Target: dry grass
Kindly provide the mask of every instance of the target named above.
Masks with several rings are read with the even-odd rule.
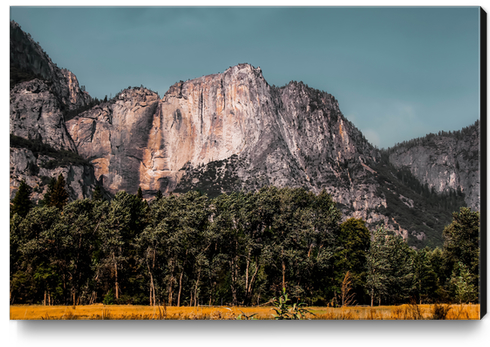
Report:
[[[228,320],[243,319],[253,315],[253,319],[266,320],[274,319],[272,307],[179,307],[118,305],[100,305],[74,306],[10,306],[10,319],[15,320],[162,320],[166,319],[175,320]],[[340,308],[312,307],[307,308],[315,315],[307,315],[307,319],[338,320],[403,320],[426,319],[476,320],[480,318],[480,305],[448,305],[442,304],[440,305],[412,305],[364,307],[357,306]]]
[[[448,305],[444,304],[434,305],[411,305],[389,306],[361,307],[327,308],[310,308],[312,312],[318,315],[313,319],[319,319],[340,320],[344,319],[365,320],[430,320],[437,319],[460,320],[476,320],[480,319],[480,305]]]

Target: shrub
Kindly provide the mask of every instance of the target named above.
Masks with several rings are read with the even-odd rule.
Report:
[[[103,304],[106,305],[110,305],[114,304],[115,300],[115,297],[112,289],[111,288],[105,296],[104,295]]]

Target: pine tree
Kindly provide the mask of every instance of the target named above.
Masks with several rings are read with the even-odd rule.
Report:
[[[414,285],[415,293],[419,299],[419,304],[422,304],[423,299],[429,300],[434,297],[439,288],[437,274],[432,263],[432,259],[434,259],[433,252],[427,246],[423,249],[415,251],[413,258]]]
[[[11,212],[11,216],[15,215],[16,213],[23,218],[27,215],[32,206],[32,203],[30,199],[30,195],[32,192],[32,188],[23,180],[22,180],[14,198],[12,201]]]
[[[101,188],[98,184],[94,189],[93,193],[92,194],[92,200],[96,201],[100,201],[103,200],[102,191],[101,193]]]
[[[336,249],[335,255],[335,275],[338,282],[342,282],[346,272],[349,272],[349,276],[352,283],[352,289],[355,294],[357,299],[362,301],[362,298],[365,294],[366,268],[366,255],[368,251],[370,243],[370,232],[365,225],[365,221],[361,219],[350,218],[340,225],[340,233],[338,240],[341,246]]]
[[[474,212],[463,206],[458,213],[456,212],[453,213],[453,220],[451,224],[445,227],[443,232],[444,240],[444,246],[443,250],[445,261],[444,265],[446,273],[446,278],[450,277],[453,272],[458,269],[457,268],[460,261],[470,273],[472,280],[472,284],[477,288],[479,281],[479,261],[480,249],[479,245],[480,237],[480,216],[479,212]]]
[[[141,200],[143,200],[143,197],[141,187],[139,187],[137,193],[137,197]]]
[[[64,177],[62,174],[60,174],[53,188],[50,199],[50,206],[54,206],[61,210],[65,206],[68,201],[69,196],[67,191],[65,187],[66,185]]]
[[[156,195],[155,198],[156,201],[158,201],[162,199],[163,197],[163,195],[161,191],[159,190]]]
[[[376,296],[381,302],[381,296],[388,295],[388,277],[391,270],[391,266],[388,260],[387,231],[382,227],[380,227],[373,232],[369,251],[366,257],[367,275],[366,284],[370,292],[371,298],[371,305],[372,307]]]
[[[42,207],[43,206],[51,206],[51,197],[54,187],[56,183],[56,178],[52,177],[48,185],[48,187],[46,192],[44,195],[42,200],[39,200],[38,205]]]
[[[459,303],[463,303],[474,302],[478,299],[478,293],[477,288],[473,283],[472,285],[474,275],[473,277],[468,269],[462,262],[458,262],[455,266],[450,282],[454,289],[456,295],[456,299]]]
[[[393,234],[387,237],[386,244],[388,251],[388,257],[387,259],[391,268],[388,274],[388,293],[387,297],[390,304],[394,304],[406,302],[414,288],[413,259],[413,254],[414,252],[403,239],[401,236]]]

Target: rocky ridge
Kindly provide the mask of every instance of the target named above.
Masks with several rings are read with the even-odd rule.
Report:
[[[105,189],[114,194],[121,189],[132,193],[136,192],[141,184],[141,174],[144,170],[145,164],[150,165],[144,160],[148,150],[148,142],[152,132],[152,123],[159,98],[157,94],[143,88],[126,89],[109,102],[98,105],[67,122],[68,130],[76,145],[78,152],[82,157],[90,159],[95,169],[95,177],[102,182]]]
[[[90,103],[91,99],[90,95],[86,92],[81,90],[76,76],[69,70],[59,68],[44,51],[39,44],[35,42],[29,34],[25,33],[16,21],[10,21],[10,51],[11,81],[14,77],[11,71],[31,74],[47,81],[51,82],[53,91],[58,100],[61,107],[69,110],[79,108]]]
[[[71,159],[73,153],[76,159],[77,148],[66,128],[64,112],[88,105],[92,99],[88,94],[80,89],[77,78],[72,72],[57,67],[39,45],[27,34],[23,32],[18,24],[11,20],[10,27],[10,132],[11,136],[10,161],[10,197],[14,196],[21,181],[25,180],[34,190],[32,197],[35,202],[44,196],[50,178],[63,174],[68,185],[71,199],[87,198],[97,183],[93,171],[92,165],[78,161],[59,160],[64,156]],[[12,136],[28,140],[12,145]],[[38,148],[49,150],[46,154]]]
[[[409,169],[414,176],[418,178],[421,182],[437,192],[461,191],[465,196],[466,205],[474,210],[480,210],[480,125],[478,120],[475,124],[453,133],[441,132],[437,135],[431,134],[423,138],[411,140],[388,149],[390,162],[396,167]]]
[[[52,85],[39,79],[35,79],[30,81],[20,83],[13,88],[10,92],[10,133],[27,139],[39,140],[57,149],[64,149],[77,152],[76,147],[70,135],[67,131],[60,105]]]
[[[224,72],[174,84],[161,100],[149,90],[138,88],[123,90],[113,101],[97,106],[67,122],[68,130],[76,145],[79,153],[94,164],[97,179],[102,179],[105,189],[113,193],[122,189],[134,194],[140,186],[145,197],[151,198],[159,190],[167,193],[199,189],[212,195],[239,190],[254,190],[266,185],[304,187],[317,193],[324,189],[331,194],[349,215],[365,218],[370,222],[384,221],[384,217],[368,212],[387,202],[378,193],[374,167],[379,159],[379,153],[341,113],[337,101],[329,94],[312,89],[302,83],[293,82],[282,88],[271,87],[265,80],[260,69],[247,64],[241,64],[228,69]]]

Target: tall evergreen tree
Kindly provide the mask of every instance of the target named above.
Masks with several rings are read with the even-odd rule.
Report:
[[[54,206],[61,210],[65,206],[68,201],[69,195],[66,189],[66,185],[64,176],[60,173],[51,193],[50,200],[50,206]]]
[[[391,270],[391,266],[388,260],[387,231],[382,227],[380,227],[373,232],[371,240],[369,251],[366,258],[367,276],[366,284],[371,296],[371,306],[373,306],[375,297],[381,302],[381,297],[388,294],[388,277]]]
[[[364,295],[364,289],[366,278],[366,256],[369,249],[370,241],[370,232],[365,225],[365,221],[361,219],[350,218],[340,225],[340,233],[339,240],[340,246],[335,255],[336,280],[341,283],[347,272],[349,272],[353,293],[355,293],[357,302],[361,302]]]
[[[27,215],[32,206],[32,203],[30,199],[30,196],[32,192],[32,188],[23,180],[22,180],[19,186],[19,188],[11,204],[10,215],[12,216],[16,214],[16,213],[23,218]]]
[[[478,298],[478,292],[477,287],[472,283],[474,282],[473,277],[468,268],[461,262],[457,262],[454,268],[451,278],[450,283],[455,293],[455,298],[457,302],[462,303],[466,303],[475,302]]]
[[[97,184],[93,191],[92,196],[92,200],[99,201],[103,200],[102,192],[101,191],[101,187],[98,185]]]
[[[438,277],[436,272],[434,269],[435,261],[433,262],[434,257],[433,252],[427,247],[424,248],[416,251],[415,250],[413,260],[414,282],[414,286],[415,294],[418,298],[419,303],[422,304],[423,300],[428,301],[432,298],[435,298],[439,288]]]
[[[400,235],[390,234],[387,238],[386,243],[388,254],[387,260],[390,264],[390,270],[388,273],[388,293],[386,296],[389,300],[388,304],[397,304],[407,302],[413,289],[413,254],[414,252],[403,239]]]
[[[479,212],[473,212],[470,208],[462,207],[458,213],[454,211],[452,223],[445,228],[443,232],[444,240],[444,245],[443,250],[445,258],[445,266],[447,279],[452,274],[458,262],[461,262],[470,272],[472,276],[474,285],[478,287],[479,271],[479,258],[480,250],[479,246],[480,234],[480,216]]]
[[[43,197],[43,199],[39,200],[38,205],[41,206],[51,206],[51,196],[57,181],[55,177],[50,178],[50,182],[48,184],[47,190]]]
[[[155,197],[156,202],[157,201],[161,200],[163,196],[162,192],[159,190],[158,191]]]

